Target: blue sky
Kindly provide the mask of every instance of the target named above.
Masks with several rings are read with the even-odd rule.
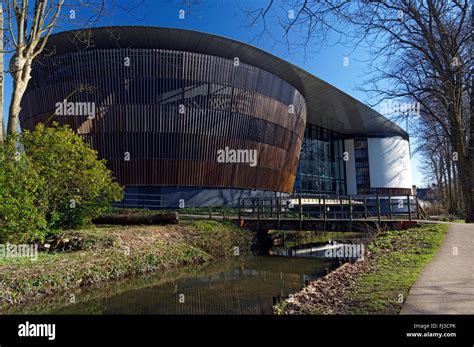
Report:
[[[234,1],[226,0],[205,1],[201,5],[192,7],[191,12],[178,1],[166,0],[144,0],[143,4],[130,12],[117,8],[103,17],[98,26],[109,25],[144,25],[181,28],[206,32],[231,38],[249,43],[287,60],[331,84],[359,100],[366,103],[370,102],[369,96],[357,89],[367,78],[366,74],[369,67],[370,55],[365,49],[359,48],[355,51],[341,44],[325,47],[314,52],[310,52],[305,55],[302,49],[288,50],[286,46],[267,37],[256,39],[261,29],[257,27],[249,28],[246,24],[247,18],[241,8],[264,6],[267,1],[259,0],[238,0]],[[412,160],[412,173],[413,183],[419,186],[424,186],[422,176],[418,169],[419,164],[418,157],[414,156]],[[5,99],[4,114],[6,118],[11,95],[11,77],[7,75],[5,81]],[[269,28],[270,33],[279,40],[282,36],[277,27]],[[185,19],[178,18],[180,9],[185,10]],[[345,67],[343,63],[345,57],[349,57],[349,65]],[[308,52],[314,47],[309,46]],[[10,58],[6,57],[6,64]],[[405,129],[405,123],[401,126]]]

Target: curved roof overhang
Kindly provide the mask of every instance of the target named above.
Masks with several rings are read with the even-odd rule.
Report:
[[[238,57],[241,62],[258,67],[274,74],[285,80],[299,90],[305,98],[308,106],[308,122],[352,137],[361,136],[401,136],[408,140],[408,134],[400,127],[371,108],[324,81],[296,66],[267,52],[245,43],[231,39],[206,33],[181,29],[137,26],[117,26],[90,29],[89,45],[78,39],[77,31],[67,31],[51,35],[45,48],[60,53],[81,50],[116,48],[141,48],[179,50],[212,55],[230,59]]]

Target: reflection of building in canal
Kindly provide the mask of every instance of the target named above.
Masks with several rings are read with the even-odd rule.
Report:
[[[239,288],[225,283],[219,283],[209,287],[203,286],[198,286],[181,288],[177,288],[176,295],[176,314],[270,314],[272,311],[272,298],[260,298],[254,302],[250,302],[244,298],[240,298]]]
[[[191,278],[181,280],[154,287],[149,287],[138,290],[124,293],[108,300],[104,309],[106,314],[176,314],[180,315],[207,314],[268,314],[272,313],[273,297],[278,296],[285,297],[301,288],[304,283],[305,279],[314,279],[314,276],[300,273],[289,273],[274,271],[247,269],[233,269],[229,271]]]
[[[295,291],[295,288],[301,287],[304,282],[305,275],[298,273],[288,273],[249,269],[235,269],[229,271],[196,278],[191,282],[177,283],[175,287],[176,314],[268,314],[272,313],[273,296],[280,296],[285,297]],[[261,290],[260,286],[265,283],[274,288],[270,295]],[[254,285],[255,291],[251,297],[247,292]],[[255,286],[254,281],[259,281],[259,287]],[[275,283],[280,283],[276,286]]]
[[[167,315],[165,314],[260,314],[271,313],[274,298],[280,297],[285,298],[301,289],[306,280],[313,280],[322,276],[339,266],[339,262],[329,259],[304,258],[256,255],[244,255],[237,257],[205,264],[188,266],[162,273],[157,273],[131,278],[94,288],[85,288],[77,293],[75,303],[70,303],[68,294],[35,302],[32,312],[51,314],[136,314],[142,315],[155,314]],[[24,308],[17,313],[26,312]]]

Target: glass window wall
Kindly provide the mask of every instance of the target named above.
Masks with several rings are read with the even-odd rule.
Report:
[[[327,195],[342,195],[346,193],[345,173],[343,157],[344,147],[343,135],[337,133],[308,123],[305,130],[305,137],[302,147],[296,181],[294,189],[295,193],[303,193]]]

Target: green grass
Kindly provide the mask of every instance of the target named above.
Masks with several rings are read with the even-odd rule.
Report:
[[[350,284],[344,284],[344,288],[337,288],[337,292],[329,294],[338,296],[342,303],[336,307],[330,307],[336,314],[398,314],[410,288],[415,282],[423,269],[434,257],[442,244],[448,228],[446,224],[426,224],[420,227],[402,231],[389,231],[376,238],[367,248],[371,255],[352,280]],[[329,310],[319,300],[314,302],[301,300],[297,308],[298,313],[309,314],[320,314]],[[291,304],[284,302],[275,307],[275,313],[280,314],[295,311]]]
[[[462,217],[458,215],[452,215],[442,214],[440,215],[428,217],[428,220],[444,221],[448,222],[465,223],[465,220],[460,218],[462,218]]]
[[[350,294],[349,298],[354,304],[351,313],[372,314],[396,314],[400,311],[402,303],[406,299],[409,290],[415,282],[423,269],[434,257],[441,245],[447,230],[448,225],[426,225],[420,228],[403,231],[391,231],[377,239],[375,244],[370,245],[368,249],[374,253],[375,257],[374,269],[371,273],[361,276],[356,282],[354,289]]]
[[[228,257],[234,254],[249,251],[254,236],[249,232],[242,232],[242,230],[233,224],[207,220],[197,221],[193,223],[195,229],[199,231],[199,238],[196,238],[192,245],[203,250],[212,256],[218,258]]]

